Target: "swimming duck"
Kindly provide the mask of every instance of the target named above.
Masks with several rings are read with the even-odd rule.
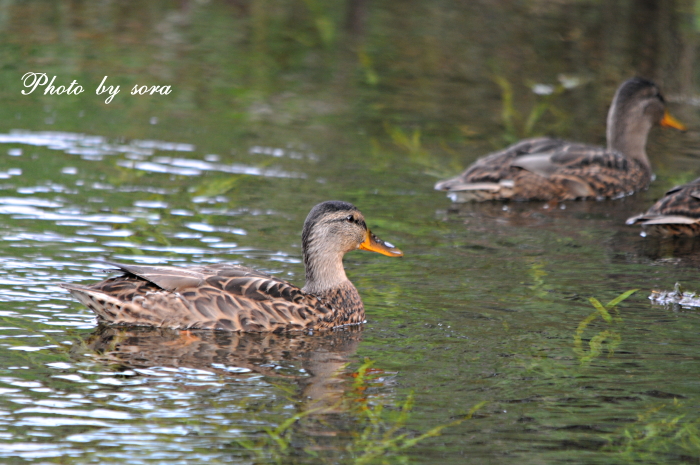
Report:
[[[644,213],[630,218],[625,222],[629,225],[641,224],[644,230],[648,234],[662,236],[693,236],[700,235],[700,178],[684,185],[675,187],[667,192],[650,208]]]
[[[306,275],[305,287],[301,288],[268,274],[238,265],[220,264],[192,267],[146,266],[106,262],[122,271],[123,275],[88,286],[73,284],[61,284],[78,300],[96,313],[100,321],[109,324],[152,326],[180,329],[194,328],[257,332],[279,332],[329,328],[365,322],[364,308],[359,293],[346,276],[342,261],[344,254],[357,249],[372,251],[398,258],[404,254],[391,244],[383,241],[370,232],[360,211],[352,204],[339,201],[326,201],[315,206],[305,220],[302,235],[302,252]]]
[[[664,100],[658,87],[651,81],[636,77],[624,82],[616,91],[607,118],[607,148],[543,137],[527,139],[479,159],[460,175],[454,178],[436,183],[435,189],[449,192],[448,196],[456,202],[495,200],[565,200],[581,198],[602,198],[623,196],[647,187],[651,179],[651,168],[645,150],[648,133],[655,123],[685,131],[685,127],[665,110]]]

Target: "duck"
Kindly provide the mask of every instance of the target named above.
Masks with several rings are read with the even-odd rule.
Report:
[[[343,265],[343,255],[357,249],[375,252],[392,257],[401,257],[404,253],[389,242],[382,241],[369,230],[360,210],[350,203],[341,201],[325,201],[313,207],[304,222],[302,234],[302,251],[306,281],[303,288],[263,272],[242,266],[224,263],[190,267],[154,266],[105,262],[121,271],[121,275],[90,285],[68,283],[62,284],[76,299],[95,313],[100,323],[111,325],[149,326],[184,330],[193,329],[207,329],[240,332],[279,332],[321,330],[364,323],[365,319],[364,306],[357,290],[347,277]]]
[[[500,151],[489,154],[479,159],[457,177],[439,182],[434,186],[436,190],[447,192],[452,201],[459,202],[497,200],[538,201],[557,201],[587,198],[615,198],[625,196],[648,187],[652,177],[651,166],[645,150],[648,133],[655,124],[684,131],[686,127],[665,109],[665,101],[658,86],[652,81],[639,77],[634,77],[623,82],[616,91],[607,116],[607,147],[602,147],[546,137],[531,138],[520,141]]]
[[[641,225],[645,234],[664,237],[691,236],[700,236],[700,177],[688,183],[675,187],[670,190],[644,213],[626,219],[626,225]]]

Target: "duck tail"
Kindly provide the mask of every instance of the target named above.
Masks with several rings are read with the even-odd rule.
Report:
[[[514,184],[513,180],[502,180],[499,182],[466,182],[458,177],[451,179],[439,182],[435,186],[435,190],[447,191],[450,199],[454,202],[458,203],[474,201],[501,200],[505,200],[512,197]]]
[[[97,315],[98,319],[107,322],[115,322],[123,310],[123,303],[117,299],[106,294],[88,287],[76,284],[69,284],[63,283],[59,286],[66,289],[80,302],[87,307]]]

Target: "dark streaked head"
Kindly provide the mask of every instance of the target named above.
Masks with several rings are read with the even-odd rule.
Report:
[[[685,126],[669,114],[665,107],[665,101],[658,86],[652,81],[639,77],[634,77],[621,84],[615,94],[608,114],[607,125],[607,135],[608,147],[622,152],[629,156],[646,156],[644,152],[647,135],[652,126],[656,124],[681,130],[686,130]]]
[[[392,245],[379,239],[370,232],[362,214],[355,206],[347,202],[339,201],[326,201],[315,206],[308,215],[305,221],[302,234],[302,245],[305,263],[310,255],[325,254],[343,254],[356,249],[368,250],[396,257],[403,255],[401,251]]]
[[[685,126],[670,115],[665,109],[666,102],[659,88],[654,82],[644,78],[638,77],[633,77],[620,85],[614,97],[610,113],[620,115],[632,112],[640,116],[643,115],[653,123],[682,130],[686,130]]]

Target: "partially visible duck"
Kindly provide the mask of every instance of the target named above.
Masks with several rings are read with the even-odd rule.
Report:
[[[662,236],[695,236],[700,235],[700,178],[683,185],[675,187],[668,192],[644,213],[630,218],[625,222],[629,225],[640,224],[647,234]]]
[[[108,263],[122,271],[123,275],[88,286],[73,284],[61,284],[78,300],[96,313],[101,322],[108,324],[152,326],[181,329],[198,328],[234,331],[275,332],[323,329],[365,322],[365,312],[359,293],[346,276],[342,261],[344,254],[357,249],[372,251],[398,258],[404,254],[391,244],[382,241],[370,232],[360,211],[352,204],[339,201],[326,201],[315,206],[305,220],[302,235],[302,248],[306,274],[306,283],[303,289],[268,274],[238,265],[221,264],[191,267],[154,266]]]
[[[665,109],[665,103],[657,85],[646,79],[635,77],[624,82],[615,93],[607,118],[607,148],[544,137],[527,139],[479,159],[460,175],[454,178],[439,182],[435,186],[436,190],[448,191],[451,199],[458,202],[494,200],[565,200],[581,198],[612,198],[630,194],[647,187],[651,179],[652,171],[645,149],[648,133],[654,124],[685,130],[685,126],[670,115]]]

